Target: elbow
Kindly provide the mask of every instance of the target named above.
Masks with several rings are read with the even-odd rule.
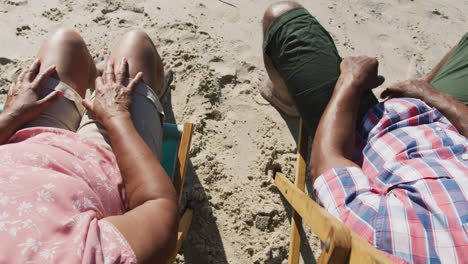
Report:
[[[178,208],[177,203],[173,203],[172,201],[167,201],[165,207],[165,217],[160,219],[158,224],[165,226],[160,230],[164,231],[158,234],[158,242],[156,247],[152,251],[152,256],[149,263],[166,263],[178,252],[175,252],[177,244],[178,236],[178,226],[179,222],[178,215]]]
[[[168,229],[169,230],[166,242],[168,246],[167,250],[168,254],[167,256],[166,254],[166,261],[163,263],[167,263],[174,254],[178,254],[175,251],[177,246],[178,238],[178,217],[176,216],[174,220]]]
[[[321,174],[320,172],[321,168],[320,164],[322,164],[322,162],[320,159],[320,155],[313,151],[312,151],[309,165],[310,173],[312,184],[313,185],[315,181],[320,175]]]
[[[170,205],[167,208],[169,217],[166,220],[166,226],[167,234],[164,239],[166,240],[167,248],[169,252],[173,252],[176,247],[178,231],[179,218],[178,215],[178,206],[177,202],[171,201],[169,201]]]
[[[312,184],[313,185],[315,181],[315,180],[317,177],[316,173],[316,169],[313,163],[312,162],[311,160],[309,167],[310,173]]]

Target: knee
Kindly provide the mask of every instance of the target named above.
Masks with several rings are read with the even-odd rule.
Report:
[[[298,3],[290,1],[281,1],[272,4],[267,8],[264,14],[263,19],[263,33],[265,34],[274,19],[289,10],[298,7],[303,7]]]
[[[49,40],[55,43],[59,43],[60,44],[64,43],[74,45],[81,45],[79,46],[85,45],[84,41],[80,34],[73,30],[68,28],[60,28],[53,33]]]
[[[123,37],[125,39],[132,42],[135,41],[139,42],[140,41],[146,41],[150,40],[150,38],[146,32],[142,30],[131,30],[127,32],[126,32]]]

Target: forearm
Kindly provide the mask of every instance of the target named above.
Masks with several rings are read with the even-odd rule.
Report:
[[[351,87],[344,89],[339,85],[351,85],[345,84],[339,82],[327,107],[323,115],[319,124],[313,144],[311,158],[311,169],[313,181],[317,177],[333,167],[342,166],[358,166],[351,161],[354,148],[355,134],[357,114],[360,100],[360,95]]]
[[[462,136],[468,137],[468,107],[456,99],[452,96],[441,92],[431,86],[431,89],[427,89],[427,92],[422,96],[422,100],[429,105],[438,109],[457,129]]]
[[[129,116],[125,118],[115,118],[111,121],[108,121],[105,125],[108,131],[112,146],[114,152],[124,181],[129,203],[130,210],[150,200],[165,199],[173,201],[177,205],[177,199],[173,185],[160,163],[135,129]]]
[[[0,145],[5,143],[13,134],[16,130],[20,128],[21,124],[20,126],[15,118],[5,112],[1,112],[3,113],[0,113]]]

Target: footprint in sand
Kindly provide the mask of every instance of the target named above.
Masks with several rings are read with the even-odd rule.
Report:
[[[385,46],[389,46],[393,45],[391,43],[391,36],[386,34],[379,34],[378,36],[377,34],[377,39],[380,44],[381,45]]]

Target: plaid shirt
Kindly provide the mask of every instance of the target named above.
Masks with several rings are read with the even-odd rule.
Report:
[[[324,208],[377,248],[393,256],[393,260],[402,260],[412,263],[468,263],[468,240],[468,140],[457,132],[456,128],[436,109],[430,107],[420,100],[406,98],[389,100],[375,106],[369,111],[357,133],[354,160],[361,168],[354,167],[339,167],[331,169],[319,177],[314,184],[314,189],[320,202]]]

